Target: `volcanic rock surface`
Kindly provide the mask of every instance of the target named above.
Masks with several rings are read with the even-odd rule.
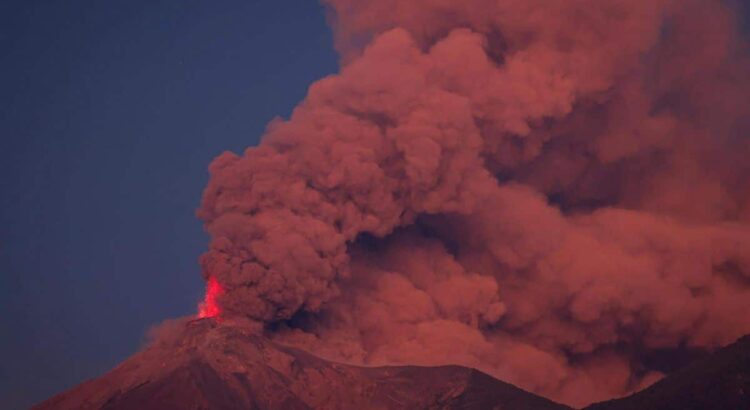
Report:
[[[743,337],[735,343],[720,350],[709,357],[702,359],[667,377],[648,388],[625,398],[600,403],[589,406],[586,410],[627,410],[631,409],[646,410],[702,410],[706,409],[727,410],[750,410],[750,335]]]
[[[149,346],[103,376],[83,383],[36,406],[36,410],[69,409],[410,409],[455,409],[550,410],[570,408],[525,391],[473,369],[459,366],[422,367],[414,366],[361,367],[328,361],[300,350],[280,345],[267,339],[255,328],[207,319],[176,322]],[[691,409],[750,410],[750,334],[711,355],[692,364],[642,391],[627,397],[590,405],[586,410],[648,410]]]
[[[473,369],[457,366],[423,367],[416,366],[360,367],[330,362],[300,350],[278,345],[250,330],[209,319],[202,319],[175,327],[170,336],[161,338],[102,377],[84,383],[35,406],[36,410],[69,409],[394,409],[551,409],[569,408],[532,394]]]

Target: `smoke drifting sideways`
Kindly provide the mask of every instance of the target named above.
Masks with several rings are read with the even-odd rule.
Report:
[[[210,164],[211,177],[198,212],[213,240],[200,262],[209,288],[202,316],[241,317],[263,323],[268,336],[332,359],[361,364],[457,364],[475,367],[523,388],[575,406],[632,392],[657,380],[666,368],[653,357],[714,348],[750,331],[750,94],[750,59],[732,10],[725,2],[705,0],[479,0],[458,2],[443,0],[327,0],[342,67],[339,73],[316,81],[288,120],[272,120],[261,144],[240,154],[224,153]]]

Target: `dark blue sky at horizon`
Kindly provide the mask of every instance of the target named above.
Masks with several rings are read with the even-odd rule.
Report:
[[[238,152],[257,143],[267,123],[276,115],[287,116],[313,81],[336,70],[337,61],[322,7],[316,1],[206,1],[154,2],[145,1],[59,2],[4,1],[0,7],[0,47],[3,57],[0,93],[2,97],[0,187],[0,308],[0,408],[9,409],[26,407],[64,389],[109,370],[141,346],[147,329],[165,319],[194,313],[204,288],[196,258],[206,249],[207,238],[194,214],[206,183],[208,162],[224,150]]]
[[[144,0],[99,2],[6,0],[0,3],[0,103],[0,190],[0,409],[21,409],[106,371],[139,349],[148,328],[166,319],[194,313],[204,287],[197,260],[209,241],[194,213],[208,178],[207,166],[223,150],[238,152],[257,143],[267,123],[275,116],[288,116],[313,81],[337,70],[337,59],[322,7],[314,0],[246,0],[157,2]],[[746,17],[748,0],[733,0],[743,5]]]

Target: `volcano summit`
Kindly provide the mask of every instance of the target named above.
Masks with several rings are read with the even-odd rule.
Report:
[[[259,335],[246,323],[217,322],[213,319],[176,320],[165,326],[158,340],[102,377],[92,380],[39,404],[33,410],[68,410],[91,409],[124,410],[255,409],[259,410],[286,409],[433,409],[562,410],[571,408],[524,391],[476,370],[458,366],[423,367],[417,366],[361,367],[327,361],[300,350],[279,345]],[[646,390],[629,397],[589,406],[587,410],[667,409],[740,410],[750,408],[750,335],[736,343],[668,377]]]

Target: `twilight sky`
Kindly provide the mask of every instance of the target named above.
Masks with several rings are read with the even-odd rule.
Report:
[[[138,349],[149,326],[169,318],[193,313],[204,289],[196,257],[206,249],[207,238],[194,214],[207,179],[208,162],[223,150],[239,151],[256,143],[267,122],[277,115],[286,115],[305,94],[310,82],[336,70],[336,59],[322,8],[314,1],[201,1],[153,2],[145,1],[53,2],[8,1],[0,3],[1,97],[0,128],[0,187],[0,311],[0,401],[6,409],[23,408],[107,370]]]

